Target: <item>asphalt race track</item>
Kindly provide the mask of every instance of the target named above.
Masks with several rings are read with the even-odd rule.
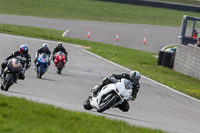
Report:
[[[181,133],[199,133],[200,129],[200,117],[199,113],[200,107],[200,102],[175,92],[164,86],[142,76],[141,81],[141,88],[138,94],[138,98],[134,102],[130,102],[131,109],[126,113],[121,112],[119,109],[111,109],[101,114],[96,112],[95,110],[85,111],[82,105],[90,93],[91,88],[97,84],[99,84],[104,77],[114,73],[129,72],[129,70],[114,64],[106,60],[87,52],[82,48],[76,45],[70,44],[64,44],[69,53],[69,60],[61,75],[56,74],[56,68],[52,62],[50,68],[45,75],[43,75],[42,79],[38,79],[32,65],[26,73],[26,78],[24,81],[20,81],[11,87],[8,92],[0,91],[1,94],[12,96],[24,97],[30,100],[50,104],[67,109],[91,113],[97,115],[102,115],[111,118],[123,120],[134,125],[160,129],[170,132]],[[56,44],[56,42],[10,35],[4,34],[0,34],[0,63],[12,52],[18,49],[20,45],[24,43],[29,45],[30,50],[30,54],[32,57],[32,64],[36,50],[45,42],[47,42],[52,50]]]
[[[65,35],[72,38],[87,39],[87,35],[89,30],[91,31],[91,38],[87,40],[99,42],[107,43],[115,45],[120,46],[151,52],[157,53],[165,46],[171,44],[175,44],[180,43],[178,36],[180,36],[180,27],[173,27],[161,26],[132,24],[118,23],[90,22],[92,21],[81,21],[61,19],[40,18],[38,17],[17,16],[11,15],[6,15],[0,14],[0,23],[6,24],[19,25],[47,28],[55,29],[63,31],[63,32],[69,30],[69,32]],[[118,32],[119,34],[119,41],[117,42],[114,40]],[[146,43],[144,46],[143,41],[145,35],[146,37]],[[180,26],[182,21],[180,19]]]

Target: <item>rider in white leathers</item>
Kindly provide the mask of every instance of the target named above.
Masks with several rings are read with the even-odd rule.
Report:
[[[109,77],[104,78],[101,84],[92,89],[92,92],[95,96],[104,86],[114,82],[116,82],[117,78],[119,80],[123,78],[130,80],[132,83],[132,98],[129,100],[133,100],[132,101],[136,99],[138,91],[139,91],[140,86],[139,81],[141,77],[140,73],[139,72],[134,70],[135,71],[133,71],[129,74],[125,73],[119,74],[113,74]],[[118,108],[124,112],[127,112],[128,111],[130,107],[128,101],[124,101],[123,103],[117,106]]]

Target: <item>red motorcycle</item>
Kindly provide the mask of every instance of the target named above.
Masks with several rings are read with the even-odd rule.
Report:
[[[55,58],[54,63],[57,68],[57,73],[60,74],[61,74],[62,69],[65,67],[66,59],[65,54],[62,52],[60,51],[55,54]]]

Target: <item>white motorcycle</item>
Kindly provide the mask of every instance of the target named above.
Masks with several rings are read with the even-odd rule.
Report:
[[[90,110],[94,108],[98,111],[96,112],[100,112],[100,113],[106,110],[107,110],[112,107],[115,107],[121,104],[126,100],[129,100],[132,96],[132,85],[131,81],[128,80],[124,78],[122,78],[121,81],[117,82],[113,84],[109,84],[103,87],[101,91],[96,95],[98,96],[89,96],[89,98],[85,101],[83,105],[86,110]]]

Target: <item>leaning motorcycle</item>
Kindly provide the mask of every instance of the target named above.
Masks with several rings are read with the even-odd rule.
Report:
[[[60,74],[61,74],[62,69],[65,67],[66,59],[65,54],[62,52],[60,51],[55,54],[55,58],[54,63],[57,68],[57,73]]]
[[[22,65],[18,59],[10,59],[8,62],[6,67],[3,72],[1,76],[1,89],[7,91],[8,91],[8,90],[13,84],[17,82],[19,75],[19,74],[23,72],[23,68]]]
[[[49,57],[46,53],[42,53],[41,56],[40,54],[36,62],[36,69],[37,77],[39,78],[43,77],[41,76],[44,75],[47,70],[49,63]]]
[[[84,103],[83,105],[86,110],[90,110],[94,108],[98,111],[96,112],[104,112],[106,110],[110,109],[112,107],[116,107],[121,104],[126,100],[128,101],[132,96],[131,97],[132,91],[132,85],[131,81],[128,80],[124,78],[122,78],[121,81],[117,82],[113,84],[109,84],[103,87],[101,91],[95,96],[94,95],[90,96],[89,97]]]

